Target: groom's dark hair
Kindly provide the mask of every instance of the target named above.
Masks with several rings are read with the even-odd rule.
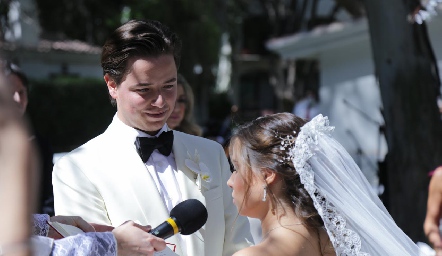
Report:
[[[119,86],[125,76],[129,72],[128,67],[128,62],[135,58],[152,57],[156,57],[169,54],[173,55],[177,69],[179,68],[181,55],[181,40],[178,35],[169,29],[169,28],[158,21],[152,20],[140,21],[142,20],[131,20],[118,28],[112,33],[106,41],[102,49],[101,64],[104,74],[108,74],[113,81]],[[112,102],[115,106],[115,100],[111,99]]]

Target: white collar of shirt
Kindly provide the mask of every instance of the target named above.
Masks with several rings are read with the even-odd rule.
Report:
[[[150,135],[146,133],[145,132],[134,128],[122,122],[120,118],[119,118],[117,114],[115,114],[113,118],[113,122],[114,128],[118,130],[122,137],[126,140],[130,141],[135,142],[136,138],[139,137],[157,137],[164,131],[170,131],[169,127],[165,123],[163,126],[155,136]]]

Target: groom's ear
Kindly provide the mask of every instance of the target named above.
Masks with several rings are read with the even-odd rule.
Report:
[[[263,169],[262,171],[263,177],[267,185],[268,183],[269,185],[277,181],[277,174],[274,170],[268,169]]]
[[[104,79],[106,83],[108,90],[110,96],[114,99],[118,98],[117,97],[117,93],[116,93],[118,85],[115,82],[108,74],[105,74],[104,77]]]

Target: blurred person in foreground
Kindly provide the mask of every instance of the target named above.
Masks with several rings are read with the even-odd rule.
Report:
[[[39,182],[39,197],[37,202],[37,208],[40,213],[45,213],[50,215],[54,215],[52,181],[53,155],[53,151],[51,146],[47,139],[43,137],[32,129],[30,129],[30,134],[29,139],[35,143],[37,147],[37,153],[40,160],[40,174],[38,178]],[[29,81],[27,77],[18,65],[10,61],[3,61],[2,64],[3,74],[7,83],[7,87],[12,95],[13,100],[16,104],[19,114],[26,119],[26,112],[28,105]]]
[[[177,35],[160,22],[151,20],[144,21],[132,20],[117,28],[109,37],[103,47],[101,60],[105,80],[112,102],[116,105],[117,111],[109,127],[100,135],[59,159],[55,164],[53,174],[55,213],[61,215],[78,215],[90,222],[114,226],[131,219],[142,225],[157,226],[169,218],[170,211],[179,203],[187,199],[196,199],[204,204],[208,212],[207,222],[201,229],[190,235],[174,235],[166,240],[174,246],[176,254],[193,256],[208,255],[212,256],[229,255],[249,245],[248,241],[252,241],[248,219],[240,216],[232,201],[231,191],[225,183],[230,175],[229,165],[221,145],[208,139],[169,129],[166,123],[174,109],[177,98],[177,72],[180,62],[181,42]]]
[[[34,209],[32,197],[36,191],[36,186],[31,186],[31,174],[35,173],[38,162],[32,147],[28,140],[28,132],[25,128],[24,119],[22,119],[18,109],[10,96],[10,91],[6,84],[6,80],[4,76],[0,76],[0,171],[0,204],[2,208],[0,215],[0,251],[5,255],[8,253],[16,255],[30,255],[31,251],[30,242],[31,229],[30,214]]]
[[[193,111],[194,107],[194,95],[191,87],[185,78],[180,74],[178,74],[177,81],[177,98],[174,109],[167,121],[167,126],[171,129],[197,136],[202,136],[202,130],[198,124],[196,124]]]
[[[256,246],[246,248],[234,254],[234,256],[254,255],[252,256],[317,255],[329,256],[340,255],[388,255],[415,256],[420,254],[419,248],[395,223],[387,211],[359,168],[348,153],[331,135],[334,127],[329,126],[328,118],[319,115],[308,121],[289,113],[280,113],[260,117],[238,128],[230,140],[229,153],[235,170],[227,183],[233,190],[234,201],[241,215],[261,219],[262,239]]]
[[[94,227],[79,217],[67,216],[54,216],[50,218],[47,214],[34,214],[32,222],[30,217],[35,208],[38,184],[34,182],[39,170],[38,159],[33,142],[29,140],[29,134],[26,122],[10,97],[10,85],[6,85],[10,80],[0,76],[0,131],[0,189],[0,204],[2,208],[0,215],[0,255],[36,255],[41,256],[52,255],[56,256],[75,255],[93,256],[97,255],[108,256],[123,255],[152,255],[155,251],[163,250],[166,246],[164,240],[147,233],[151,227],[142,227],[130,221],[114,229],[103,225],[96,225],[97,229],[113,229],[112,232],[95,232]],[[76,226],[88,233],[62,238],[47,222],[48,220]]]

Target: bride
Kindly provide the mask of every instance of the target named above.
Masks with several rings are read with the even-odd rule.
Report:
[[[232,137],[229,147],[229,154],[235,170],[227,183],[233,190],[233,200],[240,214],[261,220],[262,239],[257,245],[238,251],[234,256],[253,255],[321,255],[325,256],[338,255],[419,255],[419,248],[403,232],[395,223],[356,164],[343,147],[330,135],[334,128],[329,126],[327,117],[319,115],[308,122],[290,113],[280,113],[261,117],[240,127]]]

